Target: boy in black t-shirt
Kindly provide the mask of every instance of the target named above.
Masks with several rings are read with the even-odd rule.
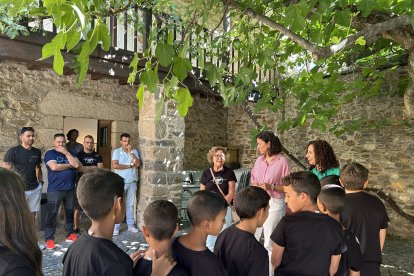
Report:
[[[174,204],[165,200],[157,200],[148,205],[144,212],[144,224],[142,227],[142,232],[149,246],[148,250],[145,254],[143,258],[139,259],[134,269],[134,275],[139,276],[150,276],[152,271],[152,267],[153,251],[158,255],[162,255],[169,252],[171,239],[174,234],[178,229],[178,210]],[[183,276],[190,275],[183,268],[178,265],[175,265],[171,272],[167,275],[172,276]]]
[[[173,257],[177,263],[186,269],[191,275],[204,276],[224,276],[228,274],[220,261],[206,246],[207,235],[213,235],[217,236],[220,232],[225,222],[225,217],[227,209],[227,203],[221,195],[210,191],[202,190],[194,193],[189,200],[187,210],[188,216],[191,222],[191,228],[189,233],[178,238],[172,244]]]
[[[344,246],[342,253],[338,270],[335,276],[356,276],[360,275],[361,260],[362,260],[359,241],[351,231],[344,229]],[[343,188],[335,184],[330,184],[323,186],[317,200],[318,206],[321,212],[328,215],[338,221],[340,221],[340,214],[344,207],[345,203],[345,192]]]
[[[112,235],[115,223],[120,223],[123,219],[125,215],[125,203],[124,182],[123,178],[112,172],[106,170],[98,169],[92,172],[84,174],[79,180],[77,193],[80,206],[91,220],[92,224],[88,231],[84,233],[70,246],[63,259],[63,275],[133,275],[133,261],[136,261],[140,256],[139,252],[133,253],[130,257],[112,241]],[[166,275],[172,268],[173,264],[168,260],[166,256],[162,256],[156,263],[154,260],[153,275]]]
[[[240,218],[240,222],[224,230],[218,237],[216,242],[214,251],[226,268],[229,276],[246,276],[267,275],[269,272],[269,259],[267,250],[257,240],[254,235],[257,228],[262,227],[268,215],[269,209],[269,203],[270,197],[264,189],[252,186],[242,189],[237,193],[234,206]]]
[[[293,213],[292,215],[286,216],[281,220],[272,234],[270,239],[274,242],[272,252],[271,263],[275,270],[275,275],[332,275],[337,271],[340,259],[342,244],[342,228],[340,224],[329,216],[319,213],[316,201],[321,188],[318,178],[311,172],[304,171],[291,173],[282,180],[286,203]]]
[[[367,187],[368,181],[368,175],[369,171],[362,165],[358,163],[351,163],[346,165],[341,169],[340,176],[340,180],[346,192],[345,208],[341,213],[341,221],[345,227],[355,234],[359,241],[362,254],[362,266],[360,272],[361,276],[365,275],[370,276],[380,275],[380,264],[382,260],[381,252],[384,245],[386,234],[386,229],[388,226],[388,217],[383,203],[379,198],[363,191]]]

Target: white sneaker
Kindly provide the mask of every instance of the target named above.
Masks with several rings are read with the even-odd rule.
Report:
[[[139,231],[138,227],[137,229],[133,224],[132,226],[128,226],[128,231],[135,233],[138,233]]]
[[[118,236],[119,234],[120,225],[119,224],[115,224],[113,235],[114,236]]]

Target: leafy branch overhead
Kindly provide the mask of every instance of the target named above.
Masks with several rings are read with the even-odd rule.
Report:
[[[57,35],[42,48],[42,59],[53,58],[53,68],[61,76],[64,66],[72,66],[78,75],[78,85],[82,83],[88,72],[90,55],[99,47],[108,52],[111,44],[110,16],[126,18],[129,28],[133,28],[145,42],[146,48],[134,54],[130,64],[131,73],[127,81],[131,84],[138,83],[137,98],[140,108],[143,104],[145,90],[176,101],[179,114],[185,116],[192,104],[192,96],[185,84],[194,77],[208,81],[210,93],[221,96],[225,105],[244,104],[247,97],[253,90],[259,92],[260,98],[255,106],[256,110],[282,111],[288,98],[297,104],[297,112],[291,114],[278,124],[279,131],[305,125],[338,135],[362,125],[365,118],[358,118],[353,122],[336,123],[332,120],[344,104],[352,101],[356,98],[376,96],[380,92],[387,75],[401,63],[408,64],[408,79],[400,79],[399,87],[404,94],[405,110],[408,118],[414,117],[414,6],[412,1],[372,0],[256,0],[196,0],[192,1],[154,0],[44,0],[40,7],[37,0],[0,0],[0,31],[12,37],[21,34],[27,34],[27,30],[19,22],[35,22],[49,17],[58,31]],[[144,25],[142,13],[138,12],[138,8],[150,10],[154,19],[149,29]],[[68,60],[65,51],[70,51],[76,55],[75,60]],[[346,81],[342,75],[353,73]],[[167,73],[159,75],[160,69]],[[160,83],[164,89],[157,88]]]

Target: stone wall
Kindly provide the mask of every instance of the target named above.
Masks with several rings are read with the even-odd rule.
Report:
[[[124,131],[131,134],[133,146],[138,146],[138,110],[135,95],[135,90],[128,86],[120,86],[117,80],[109,79],[91,80],[87,78],[81,87],[77,88],[75,76],[59,76],[51,69],[41,69],[29,70],[28,64],[8,61],[2,61],[0,68],[0,160],[2,161],[7,149],[20,143],[17,133],[19,128],[23,126],[31,126],[35,128],[36,134],[35,147],[40,148],[43,154],[53,146],[53,134],[63,131],[63,120],[64,116],[112,121],[111,145],[113,149],[119,146],[119,134]]]
[[[174,203],[177,207],[181,206],[182,181],[181,171],[182,171],[184,140],[184,119],[178,113],[175,103],[158,98],[157,94],[150,93],[146,91],[144,98],[144,104],[140,111],[140,116],[139,127],[140,137],[139,141],[143,163],[141,167],[141,172],[138,211],[138,224],[142,219],[143,212],[150,202],[154,200],[161,199],[168,200]],[[156,116],[158,111],[162,115],[159,121]]]
[[[405,212],[414,215],[414,184],[413,180],[414,172],[414,128],[399,126],[386,126],[382,127],[378,124],[376,129],[363,128],[357,131],[343,135],[338,138],[331,134],[313,130],[308,127],[298,128],[284,132],[281,136],[281,140],[284,146],[306,165],[305,154],[308,141],[319,138],[328,141],[333,147],[341,166],[351,161],[359,162],[364,165],[370,170],[369,181],[369,186],[379,189],[390,195]],[[390,78],[382,93],[376,97],[368,100],[358,99],[344,106],[342,110],[334,120],[348,121],[352,119],[367,118],[372,122],[378,122],[383,118],[400,121],[404,118],[404,108],[403,97],[397,92],[397,88],[393,86],[392,78],[399,76],[390,76]],[[251,148],[249,133],[253,125],[240,107],[233,107],[229,109],[228,130],[228,146],[239,148],[240,163],[245,167],[252,167],[257,156],[256,150]],[[390,219],[390,232],[393,234],[411,237],[414,230],[414,225],[396,214],[395,212],[388,208]],[[261,124],[272,126],[281,118],[281,114],[272,114],[268,112],[262,112],[257,115]],[[300,167],[291,162],[293,170],[300,170]],[[285,113],[289,116],[295,111]],[[252,110],[254,110],[254,104],[251,104]]]
[[[209,166],[206,156],[209,149],[213,146],[227,146],[227,109],[223,107],[223,103],[212,98],[201,98],[195,94],[193,105],[185,118],[185,142],[183,166],[184,170],[203,170]]]

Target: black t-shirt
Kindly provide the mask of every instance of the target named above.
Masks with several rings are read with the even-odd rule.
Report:
[[[269,272],[269,259],[267,250],[259,243],[253,234],[240,229],[233,225],[220,233],[215,244],[214,252],[219,259],[220,259],[227,271],[229,276],[248,276],[267,275]]]
[[[140,259],[139,259],[133,271],[135,276],[151,276],[152,270],[152,262],[153,261],[142,258]],[[176,264],[173,268],[168,275],[169,276],[189,276],[190,274],[183,268],[180,265]]]
[[[388,227],[388,218],[385,207],[381,200],[377,197],[364,192],[359,192],[355,193],[346,194],[345,206],[341,214],[341,221],[345,228],[355,234],[359,241],[362,254],[362,260],[372,262],[381,262],[382,258],[380,245],[379,234],[380,229],[384,229]]]
[[[361,265],[361,254],[359,242],[354,234],[348,230],[344,230],[344,242],[346,251],[342,253],[339,266],[335,276],[348,276],[348,269],[355,271],[360,271]]]
[[[83,150],[78,153],[77,154],[76,156],[83,166],[97,166],[98,163],[103,163],[103,161],[102,156],[98,153],[94,151],[90,153],[87,153]],[[82,175],[83,174],[78,172],[78,179],[82,176]]]
[[[172,247],[173,257],[177,263],[192,275],[203,276],[224,276],[228,275],[223,265],[217,257],[211,251],[207,249],[202,251],[194,251],[189,249],[185,247],[179,242],[179,237],[173,241]]]
[[[41,159],[41,151],[38,149],[33,147],[29,150],[24,148],[24,147],[20,145],[15,147],[10,148],[6,153],[4,157],[4,162],[13,163],[13,170],[20,174],[23,178],[25,183],[25,187],[26,191],[31,190],[37,188],[39,184],[37,180],[35,168],[36,166],[41,164],[42,160]]]
[[[302,211],[282,218],[271,236],[271,240],[280,246],[284,248],[281,264],[275,271],[275,275],[328,275],[331,258],[332,255],[340,255],[343,247],[343,232],[342,227],[339,222],[326,215],[318,213],[306,211]]]
[[[131,258],[126,253],[110,240],[90,236],[86,231],[70,246],[63,259],[63,275],[105,275],[109,276],[118,275],[133,275],[133,263]]]
[[[216,180],[224,194],[227,195],[228,193],[229,185],[229,181],[233,181],[236,182],[237,180],[234,171],[229,168],[225,166],[223,166],[222,170],[218,172],[214,172],[213,168],[212,170],[213,172]],[[213,181],[213,177],[211,176],[210,168],[203,171],[200,181],[201,185],[205,185],[206,190],[209,190],[218,193],[220,193],[216,185]]]
[[[30,265],[28,261],[21,256],[11,251],[5,247],[0,245],[0,275],[5,276],[31,276],[35,275],[34,268]]]

